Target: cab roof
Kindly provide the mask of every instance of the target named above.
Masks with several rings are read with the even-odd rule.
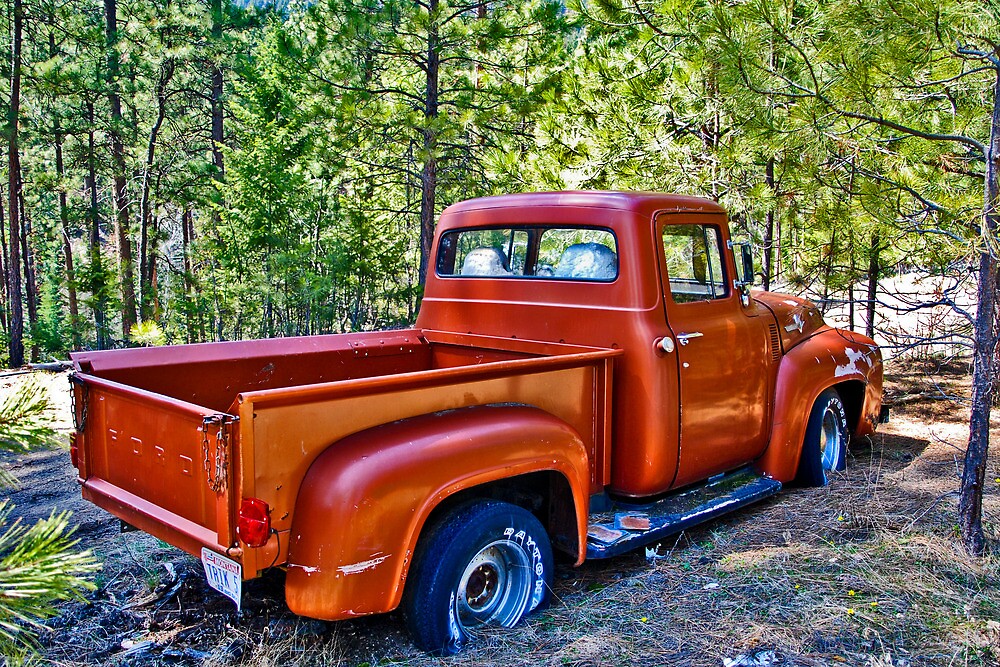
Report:
[[[446,208],[442,215],[450,215],[468,212],[502,208],[511,209],[556,206],[612,209],[646,214],[656,211],[723,213],[724,209],[716,202],[705,198],[685,195],[650,192],[601,191],[560,191],[529,193],[509,194],[472,199],[456,203]]]

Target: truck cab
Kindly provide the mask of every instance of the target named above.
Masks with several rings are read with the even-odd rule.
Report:
[[[604,475],[608,494],[639,499],[681,488],[755,461],[761,472],[785,483],[795,478],[799,461],[765,454],[775,437],[787,438],[787,405],[776,406],[779,371],[786,353],[808,338],[830,331],[814,304],[795,297],[748,291],[749,277],[739,273],[725,213],[718,204],[701,198],[651,193],[567,192],[498,196],[455,204],[443,213],[433,253],[435,271],[429,275],[417,327],[484,334],[515,339],[546,340],[625,351],[616,364],[613,397],[613,449]],[[860,363],[870,372],[882,365],[873,342],[851,332],[837,332],[834,346],[806,367],[796,367],[794,382],[813,385],[800,391],[816,396],[853,362],[841,348],[844,342],[856,345]],[[840,388],[855,435],[871,434],[880,412],[881,373],[862,375],[844,373]]]

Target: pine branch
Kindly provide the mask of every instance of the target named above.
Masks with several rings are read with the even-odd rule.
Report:
[[[67,512],[55,514],[26,529],[18,520],[7,526],[12,507],[7,500],[0,503],[0,529],[7,528],[0,536],[0,655],[19,656],[36,649],[36,632],[45,628],[44,621],[57,613],[56,602],[72,599],[82,599],[83,592],[96,587],[84,577],[100,569],[100,565],[89,551],[76,552]]]
[[[23,384],[0,405],[0,450],[15,451],[28,451],[33,449],[57,447],[60,443],[57,432],[51,425],[51,414],[52,406],[44,388],[32,379]]]
[[[767,74],[775,76],[800,92],[794,94],[786,91],[761,89],[754,85],[740,56],[739,65],[741,79],[756,93],[765,95],[792,99],[813,98],[820,102],[837,115],[893,129],[907,135],[927,140],[960,143],[978,151],[984,160],[987,154],[986,146],[980,141],[963,135],[928,132],[892,120],[880,115],[862,113],[844,108],[834,102],[823,90],[820,79],[812,60],[799,43],[793,39],[764,13],[763,20],[772,29],[774,34],[798,55],[812,83],[812,88],[793,81],[776,70],[764,69]],[[959,54],[972,55],[994,62],[990,55],[971,49],[959,47]]]

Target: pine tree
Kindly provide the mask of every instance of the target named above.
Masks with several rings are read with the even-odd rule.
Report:
[[[963,0],[913,2],[902,13],[892,0],[867,3],[800,3],[793,22],[782,5],[748,3],[739,22],[728,16],[718,19],[717,32],[728,43],[728,64],[740,73],[750,91],[795,105],[821,133],[883,153],[877,168],[864,175],[866,179],[891,186],[918,209],[901,219],[914,234],[935,234],[951,226],[950,237],[965,240],[978,256],[978,285],[974,332],[972,415],[959,502],[959,523],[966,549],[980,555],[986,547],[980,515],[989,437],[989,422],[997,374],[998,239],[997,235],[998,165],[1000,158],[1000,42],[995,37],[1000,11],[995,5]],[[792,49],[781,63],[765,62],[753,56],[762,31],[773,32]],[[977,206],[970,198],[970,183],[976,184],[982,193]],[[879,235],[873,234],[873,248],[879,246]],[[880,37],[869,39],[874,25]]]
[[[436,216],[442,202],[490,192],[487,153],[504,150],[530,134],[531,115],[542,103],[553,78],[547,68],[557,66],[569,25],[560,4],[544,0],[522,3],[445,2],[353,2],[332,0],[314,5],[289,27],[286,43],[288,58],[305,71],[330,114],[330,126],[336,129],[330,153],[345,158],[349,169],[372,173],[380,186],[394,188],[397,213],[417,218],[418,285],[424,285]]]

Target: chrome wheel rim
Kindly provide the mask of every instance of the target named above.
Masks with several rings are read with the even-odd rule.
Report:
[[[820,445],[820,452],[823,472],[834,470],[840,459],[843,442],[843,425],[841,416],[832,403],[826,409],[823,416]]]
[[[529,601],[531,580],[531,564],[528,556],[518,544],[507,540],[498,540],[487,545],[472,558],[461,577],[456,596],[456,617],[462,628],[468,630],[487,624],[495,624],[510,628],[521,618]]]

